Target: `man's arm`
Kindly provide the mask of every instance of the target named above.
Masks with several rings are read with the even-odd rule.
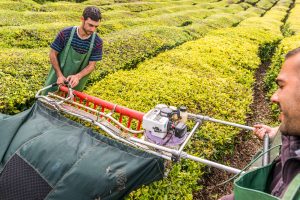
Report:
[[[49,55],[50,61],[52,65],[52,66],[54,69],[57,76],[57,84],[64,84],[64,82],[66,79],[62,73],[59,65],[58,58],[58,52],[55,50],[51,48]]]
[[[76,87],[78,84],[80,80],[80,79],[89,74],[95,69],[96,61],[90,61],[88,65],[81,71],[78,73],[77,74],[68,76],[67,79],[72,88]]]

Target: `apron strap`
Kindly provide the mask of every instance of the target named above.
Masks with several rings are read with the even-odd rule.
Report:
[[[75,25],[72,29],[70,37],[67,43],[65,52],[66,52],[63,57],[63,58],[60,64],[61,68],[65,65],[67,54],[68,50],[69,51],[71,44],[71,42],[73,38],[75,31],[77,27]]]
[[[90,41],[90,45],[86,58],[85,56],[84,64],[85,62],[86,61],[90,58],[92,51],[95,39],[96,33],[95,31],[92,36],[91,43]]]
[[[300,174],[298,174],[290,183],[286,191],[283,196],[282,200],[291,200],[295,198],[297,194],[298,195],[300,195],[296,193],[299,193],[300,185]]]

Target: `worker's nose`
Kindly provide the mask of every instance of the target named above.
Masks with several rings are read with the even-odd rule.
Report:
[[[278,103],[279,101],[278,94],[278,90],[272,95],[271,100],[273,103]]]

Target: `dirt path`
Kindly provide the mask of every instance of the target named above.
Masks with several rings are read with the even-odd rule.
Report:
[[[260,65],[255,75],[256,79],[254,87],[254,100],[250,107],[252,111],[251,115],[247,116],[247,124],[252,125],[258,122],[269,124],[272,120],[270,117],[270,111],[269,102],[266,97],[266,92],[264,91],[263,80],[267,69],[270,63],[265,63]],[[201,185],[207,186],[200,191],[194,194],[194,199],[199,200],[214,200],[219,198],[224,195],[231,193],[232,189],[232,182],[226,184],[218,187],[216,185],[230,178],[233,174],[226,173],[226,172],[215,168],[211,168],[207,167],[207,172],[198,183]],[[225,161],[229,165],[236,168],[242,169],[245,165],[249,163],[253,155],[262,147],[262,143],[250,132],[241,131],[237,136],[234,141],[236,141],[235,144],[234,154],[232,155],[225,156],[223,161]]]

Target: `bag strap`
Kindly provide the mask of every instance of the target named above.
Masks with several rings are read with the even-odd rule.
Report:
[[[293,200],[296,196],[298,192],[299,194],[300,184],[300,174],[298,174],[291,182],[288,187],[286,191],[283,196],[282,200]]]

